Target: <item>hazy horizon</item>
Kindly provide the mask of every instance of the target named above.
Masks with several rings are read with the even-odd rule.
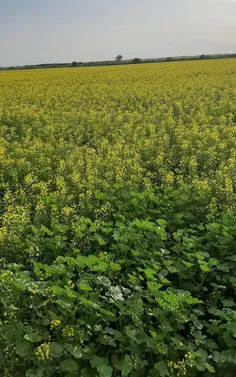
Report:
[[[145,0],[120,0],[118,4],[113,0],[100,0],[98,4],[95,0],[87,0],[85,4],[75,0],[43,0],[39,2],[35,0],[10,0],[6,2],[0,1],[0,66],[48,63],[61,63],[75,61],[89,61],[110,60],[114,59],[116,55],[121,54],[127,59],[135,57],[148,58],[155,58],[167,56],[176,56],[221,53],[236,53],[235,37],[236,33],[236,0],[178,0]]]

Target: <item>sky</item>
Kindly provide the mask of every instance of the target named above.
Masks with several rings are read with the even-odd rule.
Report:
[[[154,58],[170,56],[192,55],[212,53],[236,53],[236,0],[0,0],[0,66],[61,62],[108,60],[113,60],[119,53],[128,59],[136,57],[145,58]]]

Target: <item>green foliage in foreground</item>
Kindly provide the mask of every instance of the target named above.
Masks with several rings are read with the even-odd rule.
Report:
[[[201,196],[190,186],[183,189],[156,189],[140,192],[130,192],[116,185],[108,195],[98,193],[82,216],[73,216],[66,226],[63,220],[63,214],[54,211],[55,204],[52,197],[47,198],[48,215],[40,225],[32,220],[30,224],[23,224],[19,231],[24,239],[24,249],[35,240],[35,249],[31,246],[28,253],[17,253],[9,246],[8,253],[1,256],[0,288],[1,292],[0,305],[1,320],[0,333],[0,364],[1,376],[51,377],[63,376],[70,377],[108,377],[117,376],[144,377],[203,376],[223,370],[225,376],[235,376],[236,352],[236,258],[235,254],[236,216],[231,212],[213,215],[209,206],[210,198]],[[19,234],[13,228],[16,243]]]

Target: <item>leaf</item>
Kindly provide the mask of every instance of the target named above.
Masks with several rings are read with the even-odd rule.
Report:
[[[137,228],[147,230],[153,230],[153,229],[155,225],[154,223],[147,220],[143,220],[135,219],[133,222],[133,226],[134,224]]]
[[[80,299],[79,299],[81,303],[82,304],[86,306],[90,306],[94,308],[94,309],[98,309],[99,307],[97,304],[90,300],[88,300],[84,297],[80,297]]]
[[[113,369],[109,366],[102,364],[104,365],[99,366],[97,369],[101,377],[111,377],[112,375],[112,373]]]
[[[224,355],[217,351],[215,351],[214,354],[214,361],[217,363],[224,363],[228,360],[227,359]]]
[[[210,258],[209,263],[211,266],[217,266],[218,262],[218,260],[214,258]]]
[[[232,300],[223,300],[222,302],[224,307],[232,307],[236,305]]]
[[[115,301],[120,300],[120,301],[124,301],[124,298],[120,288],[117,286],[112,286],[108,289],[110,290],[105,294],[108,296],[113,297],[111,298]]]
[[[23,340],[17,344],[16,347],[16,352],[20,357],[24,357],[24,358],[31,355],[32,349],[31,342],[26,340]]]
[[[106,358],[102,358],[97,356],[94,356],[90,361],[91,364],[93,368],[97,368],[105,364],[106,365],[108,365],[108,360]]]
[[[102,246],[106,245],[106,243],[104,239],[101,237],[99,236],[98,235],[97,240],[100,246]]]
[[[52,286],[51,289],[53,295],[61,297],[59,296],[63,296],[65,291],[61,287],[57,286]]]
[[[158,219],[157,221],[158,225],[162,227],[167,225],[167,221],[163,219]]]
[[[24,339],[31,342],[31,343],[38,342],[42,341],[43,339],[42,335],[40,335],[36,333],[31,332],[33,333],[24,335]]]
[[[156,271],[152,269],[148,268],[147,267],[144,271],[145,274],[147,278],[151,280],[155,279],[154,275],[156,275]]]
[[[159,289],[163,287],[163,285],[155,282],[147,282],[147,285],[150,290],[154,292],[158,291]]]
[[[162,284],[168,284],[171,282],[169,280],[163,277],[160,277],[160,280]]]
[[[106,287],[107,287],[111,286],[111,282],[107,277],[103,276],[99,276],[97,279],[98,281]]]
[[[58,343],[51,343],[50,348],[50,355],[54,358],[59,358],[62,354],[64,349],[63,346],[62,346]]]
[[[45,368],[40,368],[36,370],[32,370],[34,369],[27,370],[26,375],[26,377],[44,377],[45,373]]]
[[[72,355],[77,359],[81,358],[82,356],[81,348],[77,347],[76,345],[73,350]]]
[[[200,267],[200,268],[203,272],[207,273],[211,271],[209,267],[205,264],[201,264]]]
[[[131,294],[133,292],[129,289],[124,287],[120,287],[122,288],[122,292],[127,295]]]
[[[231,363],[235,364],[235,349],[233,348],[229,348],[229,349],[222,352],[223,355],[229,363]]]
[[[92,291],[92,288],[86,283],[81,282],[78,284],[79,288],[80,289],[84,291]]]
[[[182,263],[188,268],[190,268],[194,266],[194,264],[189,262],[183,261]]]
[[[209,372],[211,373],[215,373],[215,371],[214,367],[207,362],[205,362],[204,365]]]
[[[68,351],[72,356],[73,354],[73,352],[74,348],[72,344],[68,343],[66,343],[66,347]]]
[[[204,336],[200,330],[198,330],[193,332],[193,336],[195,337],[196,341],[200,343],[204,343],[206,342],[205,339],[207,338],[205,334]]]
[[[105,316],[113,318],[115,318],[115,314],[110,311],[104,310],[106,309],[99,308],[100,313],[104,315]]]
[[[77,296],[75,292],[67,286],[65,286],[65,291],[68,297],[71,298],[76,298]]]
[[[128,376],[133,369],[133,364],[130,356],[129,355],[125,355],[125,356],[122,367],[122,376]]]
[[[112,262],[111,261],[110,266],[111,270],[113,271],[117,271],[121,270],[121,266],[119,264]]]
[[[164,377],[169,375],[169,370],[168,372],[167,364],[163,361],[160,362],[155,364],[155,368],[161,377]]]
[[[92,360],[90,360],[92,367],[97,369],[101,377],[111,377],[112,375],[112,369],[109,365],[108,361],[106,358],[102,358],[100,357],[94,356]]]
[[[60,368],[62,372],[74,372],[78,371],[78,366],[76,362],[72,359],[67,359],[63,361],[60,364]]]

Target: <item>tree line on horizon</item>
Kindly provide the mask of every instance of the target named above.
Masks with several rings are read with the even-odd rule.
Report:
[[[170,57],[147,59],[142,59],[138,57],[131,59],[124,59],[122,55],[120,54],[116,56],[115,60],[100,61],[82,62],[73,61],[72,63],[47,63],[37,64],[18,66],[0,67],[0,70],[8,70],[29,69],[52,68],[89,67],[94,66],[99,66],[110,65],[108,66],[117,65],[135,64],[156,63],[171,62],[180,61],[203,60],[221,59],[236,58],[236,52],[231,54],[209,54],[211,55],[204,54],[193,56]]]

